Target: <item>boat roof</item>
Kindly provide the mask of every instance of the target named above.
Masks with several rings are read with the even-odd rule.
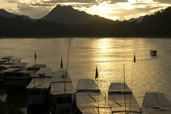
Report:
[[[124,83],[116,82],[118,83],[111,83],[108,91],[109,95],[111,93],[119,93],[117,94],[124,93],[132,93],[131,89],[126,85],[128,84],[125,84],[125,92],[124,89]]]
[[[111,114],[111,109],[108,104],[106,98],[106,96],[101,93],[93,92],[80,92],[76,93],[76,105],[80,111],[84,114],[99,114],[98,111],[98,107],[99,109],[100,114]],[[99,106],[98,104],[99,101]]]
[[[50,68],[44,67],[42,68],[41,68],[37,71],[36,75],[37,73],[37,76],[42,77],[49,77],[47,76],[51,77],[52,76],[52,72]]]
[[[11,58],[9,62],[12,63],[17,63],[21,62],[21,58]]]
[[[12,56],[6,56],[2,57],[2,59],[12,59],[14,57]]]
[[[94,92],[100,92],[100,89],[99,91],[97,84],[96,86],[95,80],[91,79],[80,79],[78,82],[76,91],[79,92],[91,92],[89,91]]]
[[[73,94],[74,92],[73,93],[73,88],[72,83],[67,83],[69,82],[63,83],[53,82],[52,84],[51,82],[51,86],[50,93],[52,95],[58,95],[69,94]]]
[[[147,94],[146,92],[143,100],[142,111],[143,113],[141,114],[171,114],[171,103],[166,96],[162,93],[156,92],[158,93],[154,92],[147,92]]]
[[[48,89],[50,86],[51,78],[33,78],[29,84],[28,83],[27,89],[36,89],[34,88],[39,89]]]
[[[5,69],[10,68],[26,68],[24,67],[28,64],[24,62],[19,62],[21,63],[9,64],[1,64],[0,67]]]
[[[124,89],[124,83],[116,82],[118,83],[111,83],[111,84],[108,91],[109,95],[108,93],[108,99],[109,105],[110,105],[112,109],[112,113],[116,113],[120,114],[125,113],[125,100],[126,102],[126,112],[136,113],[140,113],[140,109],[138,104],[133,94],[132,93],[131,89],[126,85],[128,84],[125,84],[125,92]]]
[[[47,66],[44,64],[33,64],[35,65],[27,66],[27,70],[38,70],[36,69],[40,70],[38,69],[43,68]]]
[[[0,72],[2,73],[6,73],[17,72],[23,70],[20,68],[10,68],[6,69]]]
[[[56,70],[58,71],[53,72],[52,77],[52,79],[53,77],[52,82],[72,82],[72,80],[71,80],[69,75],[67,71],[62,69],[60,70]]]
[[[114,94],[109,94],[108,97],[108,101],[109,105],[112,109],[112,111],[113,113],[120,112],[119,114],[122,112],[122,113],[125,112],[125,100],[126,102],[126,112],[136,113],[140,113],[140,108],[134,96],[132,95],[134,94],[118,94],[112,93]]]

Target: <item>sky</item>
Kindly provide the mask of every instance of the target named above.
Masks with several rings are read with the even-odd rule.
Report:
[[[116,20],[127,20],[133,18],[135,18],[149,14],[151,14],[155,12],[163,9],[169,6],[171,6],[171,0],[0,0],[0,9],[2,8],[10,12],[15,13],[21,15],[26,15],[37,19],[41,18],[46,15],[57,5],[69,5],[78,10],[87,12],[88,13],[94,15],[98,15],[109,19]]]

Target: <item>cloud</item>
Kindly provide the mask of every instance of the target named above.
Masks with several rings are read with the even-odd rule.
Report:
[[[49,13],[49,9],[46,7],[41,6],[43,7],[32,7],[31,5],[24,3],[18,3],[17,9],[18,7],[18,12],[23,15],[27,15],[33,18],[40,18],[44,16]]]
[[[93,3],[97,1],[95,0],[47,0],[42,2],[47,3],[64,3],[68,2],[81,3]]]
[[[111,3],[114,4],[120,2],[128,2],[128,0],[111,0],[110,4]]]
[[[167,3],[171,4],[171,0],[154,0],[152,1],[163,3]]]
[[[8,0],[9,3],[16,3],[18,1],[16,0]]]

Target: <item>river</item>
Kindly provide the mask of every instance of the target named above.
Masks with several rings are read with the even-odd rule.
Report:
[[[87,78],[94,79],[96,66],[98,67],[99,77],[98,75],[99,84],[99,88],[103,91],[101,92],[107,93],[109,86],[111,82],[123,82],[124,77],[123,70],[123,63],[125,67],[125,72],[126,82],[132,90],[140,106],[142,105],[143,96],[145,92],[153,91],[162,92],[171,100],[171,90],[170,92],[171,84],[171,47],[171,39],[153,38],[71,38],[71,44],[69,59],[68,64],[69,62],[68,70],[73,81],[73,85],[75,89],[78,80],[83,78]],[[54,71],[60,68],[61,55],[66,69],[68,48],[69,44],[69,40],[66,38],[50,38],[46,39],[42,38],[26,38],[22,39],[14,38],[9,39],[9,38],[0,39],[0,57],[10,55],[18,57],[23,58],[22,61],[32,64],[34,63],[34,53],[37,52],[37,63],[42,63],[47,64]],[[149,53],[150,49],[155,49],[159,52],[157,57],[151,57]],[[133,62],[134,52],[136,57],[136,63]],[[133,78],[132,85],[131,82],[132,77]]]

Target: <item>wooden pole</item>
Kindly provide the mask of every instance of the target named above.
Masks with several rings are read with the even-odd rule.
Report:
[[[125,85],[126,87],[125,83],[126,85],[125,80],[125,65],[123,63],[123,69],[124,81],[124,97],[125,109],[125,114],[126,114],[126,101],[125,88],[126,88]]]

